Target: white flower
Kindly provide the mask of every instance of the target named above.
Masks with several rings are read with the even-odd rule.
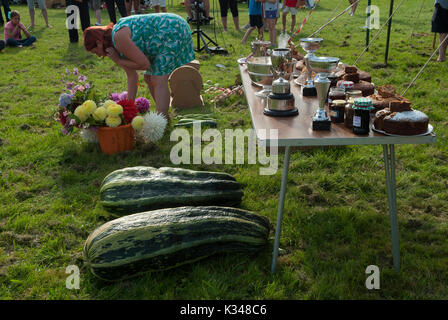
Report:
[[[84,128],[80,130],[80,135],[83,140],[89,143],[98,143],[97,130],[96,130],[93,128]]]
[[[142,130],[138,133],[142,136],[145,141],[149,140],[154,142],[160,140],[163,136],[168,120],[162,115],[152,111],[150,111],[144,115],[145,122]]]

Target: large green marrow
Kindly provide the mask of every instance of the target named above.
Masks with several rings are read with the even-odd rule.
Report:
[[[94,275],[104,280],[113,281],[131,277],[143,272],[166,270],[199,260],[218,253],[250,253],[258,251],[267,243],[270,229],[270,224],[268,218],[244,210],[225,207],[204,206],[200,207],[182,207],[162,209],[139,213],[126,216],[108,222],[93,231],[86,241],[84,248],[84,259]]]
[[[241,186],[234,177],[226,173],[189,170],[185,169],[164,167],[158,168],[140,166],[116,170],[105,177],[102,183],[100,191],[102,204],[105,209],[113,213],[126,214],[171,207],[190,205],[205,205],[236,206],[240,204],[243,193]]]

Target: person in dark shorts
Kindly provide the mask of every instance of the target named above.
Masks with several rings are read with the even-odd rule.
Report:
[[[236,31],[240,31],[238,13],[237,0],[219,0],[220,6],[221,15],[221,19],[223,26],[224,31],[227,31],[227,16],[229,8],[230,8],[232,15]]]
[[[247,30],[241,42],[243,44],[245,44],[251,32],[257,28],[258,28],[258,36],[259,40],[263,40],[263,28],[262,9],[261,0],[250,0],[249,3],[249,23],[250,27]]]
[[[6,22],[9,22],[8,14],[11,10],[9,6],[9,0],[0,0],[0,5],[3,5],[5,16]],[[0,8],[0,26],[3,26],[5,23],[3,19],[3,16]]]
[[[439,54],[437,61],[442,62],[446,60],[446,51],[448,43],[448,0],[435,0],[435,6],[433,15],[432,20],[431,32],[440,33],[439,42],[440,43]]]

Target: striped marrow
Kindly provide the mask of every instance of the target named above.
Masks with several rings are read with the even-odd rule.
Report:
[[[240,204],[243,193],[241,186],[234,177],[226,173],[189,170],[185,169],[164,167],[158,168],[140,166],[121,169],[111,173],[104,178],[100,191],[102,205],[107,211],[118,214],[126,214],[171,207],[203,205],[236,206]]]
[[[83,254],[87,265],[95,276],[107,281],[115,281],[131,277],[144,272],[166,270],[197,261],[218,253],[248,253],[257,252],[266,244],[271,226],[267,218],[251,212],[235,208],[210,206],[193,207],[192,206],[162,209],[138,213],[122,217],[108,222],[99,227],[90,234],[85,244]]]

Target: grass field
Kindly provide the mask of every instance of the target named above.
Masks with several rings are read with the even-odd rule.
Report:
[[[102,60],[84,51],[82,44],[69,44],[64,9],[49,9],[49,17],[54,29],[47,29],[37,9],[35,34],[38,39],[35,48],[7,48],[0,57],[0,298],[5,299],[448,299],[448,146],[446,138],[448,133],[448,63],[431,62],[407,95],[415,107],[428,115],[437,135],[437,143],[430,145],[396,145],[396,174],[402,271],[398,274],[393,271],[391,243],[382,148],[378,146],[361,146],[324,149],[316,148],[292,154],[280,247],[286,251],[279,259],[278,272],[273,276],[270,271],[273,233],[266,249],[254,257],[235,255],[217,256],[169,271],[154,273],[112,284],[99,281],[83,266],[82,250],[85,239],[96,227],[114,218],[99,205],[99,186],[103,178],[113,170],[134,165],[172,166],[169,156],[173,143],[169,139],[172,123],[161,141],[125,154],[110,156],[102,154],[98,146],[82,142],[78,133],[68,137],[61,135],[60,124],[52,120],[62,88],[60,77],[66,68],[78,68],[104,93],[127,90],[125,74],[108,59]],[[392,84],[402,93],[433,51],[430,24],[434,4],[428,0],[420,14],[421,0],[408,0],[393,19],[389,65],[385,68],[378,67],[384,60],[386,29],[358,63],[358,68],[371,72],[375,85]],[[184,168],[229,172],[245,187],[242,207],[268,217],[275,225],[282,170],[271,176],[259,176],[259,165],[185,165]],[[221,33],[218,1],[211,1],[217,27],[205,26],[204,30],[228,50],[229,56],[197,54],[203,79],[224,88],[233,85],[238,75],[237,59],[250,53],[250,46],[239,44],[243,34],[235,31],[229,14],[229,32]],[[318,55],[332,54],[350,65],[360,53],[365,43],[364,26],[366,1],[361,1],[355,17],[345,15],[319,33],[326,40]],[[217,104],[210,102],[217,93],[203,93],[206,109],[218,118],[220,131],[229,128],[251,128],[250,117],[244,96],[236,96]],[[346,0],[334,11],[339,1],[323,0],[308,21],[301,35],[309,35],[348,5]],[[366,290],[366,270],[368,265],[377,265],[381,272],[381,290]],[[66,290],[66,267],[73,264],[81,268],[80,290]],[[380,26],[385,23],[389,10],[389,0],[371,1],[380,8]],[[248,21],[247,4],[239,3],[241,27]],[[27,6],[11,6],[21,12],[24,24],[29,25]],[[186,17],[183,5],[175,5],[167,10]],[[142,86],[138,94],[150,98],[149,91]],[[301,10],[297,19],[301,22],[307,11]],[[103,9],[103,22],[109,21]],[[413,30],[418,36],[410,37]]]

